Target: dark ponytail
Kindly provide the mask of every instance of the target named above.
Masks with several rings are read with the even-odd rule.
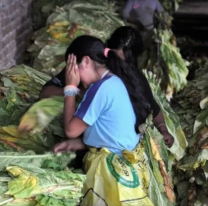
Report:
[[[138,132],[138,126],[144,123],[150,112],[150,106],[148,103],[141,90],[137,76],[134,70],[130,69],[131,65],[127,62],[121,60],[117,53],[111,50],[108,53],[107,63],[106,64],[109,69],[120,78],[121,78],[125,85],[129,94],[132,105],[133,105],[134,111],[136,115],[136,123],[135,127],[137,134]]]
[[[135,65],[136,64],[135,59],[133,55],[131,50],[126,46],[123,47],[123,52],[125,59],[126,62],[130,65]]]
[[[135,128],[138,133],[138,126],[144,123],[150,112],[150,106],[147,102],[143,94],[138,81],[137,76],[134,70],[130,69],[131,65],[126,61],[121,60],[117,53],[112,50],[109,51],[107,57],[104,56],[105,45],[103,43],[100,39],[90,36],[84,35],[75,39],[68,48],[66,52],[66,56],[72,53],[77,57],[77,61],[79,64],[84,56],[88,56],[95,62],[105,66],[120,78],[121,78],[125,85],[129,94],[131,102],[133,106],[136,116],[136,123]]]
[[[123,26],[116,29],[111,36],[107,41],[106,44],[108,48],[118,50],[122,50],[124,55],[125,61],[130,65],[129,70],[133,70],[138,82],[138,87],[142,94],[143,99],[146,99],[149,104],[151,105],[151,109],[153,112],[153,117],[156,117],[158,113],[158,109],[159,107],[155,100],[154,99],[150,86],[146,78],[138,66],[138,57],[142,55],[144,48],[142,37],[138,31],[130,26]]]

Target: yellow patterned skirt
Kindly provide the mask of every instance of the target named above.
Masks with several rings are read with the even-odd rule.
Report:
[[[84,160],[84,169],[86,173],[86,181],[83,190],[84,196],[79,206],[154,206],[150,199],[147,197],[149,182],[149,176],[147,166],[147,162],[145,158],[144,150],[141,143],[137,147],[134,151],[123,151],[123,158],[111,152],[107,149],[103,148],[99,150],[95,148],[90,148],[90,151],[85,155]]]

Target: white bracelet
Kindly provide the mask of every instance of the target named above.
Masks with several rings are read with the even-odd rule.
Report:
[[[67,96],[77,96],[75,95],[79,94],[80,90],[76,87],[72,85],[69,85],[65,87],[64,90],[64,94],[65,98]]]

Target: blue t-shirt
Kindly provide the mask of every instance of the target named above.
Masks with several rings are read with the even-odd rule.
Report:
[[[107,76],[91,85],[87,91],[75,114],[75,116],[83,120],[87,124],[89,125],[85,131],[84,134],[83,140],[86,145],[98,148],[106,147],[108,149],[113,153],[121,155],[123,150],[133,150],[139,142],[139,135],[135,132],[135,128],[136,118],[127,90],[124,84],[120,78],[114,75],[112,76]]]

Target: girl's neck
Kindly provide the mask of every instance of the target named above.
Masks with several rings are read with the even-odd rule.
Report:
[[[108,69],[106,68],[98,68],[96,71],[96,75],[95,82],[101,79]]]
[[[110,71],[107,73],[105,72],[109,70],[108,69],[104,67],[100,67],[102,68],[98,68],[96,69],[94,77],[90,84],[89,83],[88,87],[92,84],[98,81],[103,77],[104,79],[103,74],[105,76],[109,74],[111,74]]]

